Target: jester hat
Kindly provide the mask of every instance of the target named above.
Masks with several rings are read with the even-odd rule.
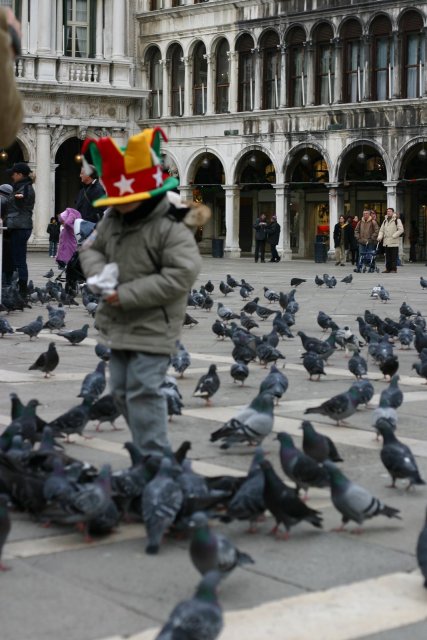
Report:
[[[168,141],[162,129],[157,127],[144,130],[129,139],[126,148],[120,148],[112,138],[108,137],[97,139],[85,139],[82,149],[83,154],[89,149],[95,166],[107,195],[92,202],[94,207],[131,203],[151,198],[177,187],[179,183],[177,179],[164,172],[161,162],[160,147],[161,138]],[[85,160],[83,169],[87,164]]]

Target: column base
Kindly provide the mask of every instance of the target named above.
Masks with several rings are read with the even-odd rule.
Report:
[[[230,247],[225,247],[224,250],[224,257],[227,258],[231,258],[233,259],[240,258],[241,254],[241,249],[237,247],[232,248]]]
[[[335,261],[335,250],[331,250],[330,248],[327,253],[327,261]]]
[[[278,252],[280,256],[283,261],[291,261],[293,258],[293,254],[291,249],[284,249],[280,251],[280,249]]]

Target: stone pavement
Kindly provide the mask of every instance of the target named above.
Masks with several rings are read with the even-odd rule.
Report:
[[[427,634],[426,593],[416,566],[414,549],[427,504],[427,488],[419,487],[408,493],[401,484],[395,491],[386,487],[390,480],[379,459],[379,448],[371,427],[371,408],[358,411],[344,427],[337,427],[324,416],[312,415],[314,426],[332,437],[344,459],[343,470],[352,479],[369,488],[378,497],[401,511],[403,521],[379,517],[367,522],[363,536],[329,531],[341,521],[325,490],[310,491],[309,505],[323,511],[325,528],[322,532],[304,523],[294,528],[288,541],[275,541],[267,534],[272,524],[269,517],[256,536],[245,534],[246,522],[220,526],[240,547],[254,557],[256,564],[235,571],[221,586],[220,599],[226,613],[222,640],[281,638],[288,640],[346,640],[357,638],[376,640],[424,640]],[[188,557],[188,541],[167,539],[157,557],[144,554],[144,528],[141,524],[123,525],[112,535],[86,545],[79,533],[59,527],[42,528],[26,514],[13,513],[13,529],[4,550],[4,559],[14,570],[0,575],[0,598],[1,640],[56,640],[60,635],[68,640],[151,640],[175,604],[191,595],[199,578]],[[356,274],[351,285],[339,283],[335,289],[319,289],[314,283],[314,274],[333,273],[340,279],[353,268],[302,261],[274,264],[256,264],[250,259],[233,260],[205,258],[197,286],[211,279],[215,285],[214,298],[238,312],[243,305],[237,290],[224,299],[217,286],[227,273],[252,283],[263,304],[263,285],[288,292],[293,275],[308,279],[296,292],[300,309],[294,329],[319,337],[323,335],[315,320],[319,309],[326,311],[341,326],[348,325],[357,332],[356,316],[368,308],[383,317],[396,318],[403,299],[427,316],[427,294],[419,285],[419,275],[427,275],[424,265],[406,265],[395,274]],[[182,416],[175,417],[170,425],[170,439],[175,448],[186,438],[192,441],[191,455],[196,470],[208,474],[246,472],[253,452],[242,446],[225,453],[209,441],[209,434],[253,398],[267,371],[253,362],[245,386],[234,384],[229,372],[231,362],[231,341],[218,341],[211,331],[217,305],[211,312],[188,309],[200,324],[183,330],[183,342],[192,355],[192,364],[179,384],[186,405]],[[89,338],[76,348],[44,330],[36,341],[16,333],[0,341],[0,428],[9,424],[10,392],[17,392],[24,402],[36,396],[42,404],[38,414],[49,420],[76,403],[82,378],[96,366],[96,334],[91,318]],[[289,389],[275,410],[275,431],[287,430],[301,443],[299,427],[306,407],[313,406],[347,388],[352,380],[344,353],[339,351],[330,358],[322,382],[309,382],[300,360],[302,349],[299,337],[282,341],[278,347],[286,357],[284,373],[289,377]],[[410,367],[416,360],[416,350],[400,351],[396,346],[405,401],[399,413],[398,435],[413,448],[422,474],[427,479],[426,386]],[[129,438],[127,429],[117,432],[106,429],[91,440],[80,439],[66,450],[97,465],[109,461],[116,469],[129,465],[122,443]],[[222,384],[210,407],[191,395],[199,378],[212,361],[217,363]],[[52,339],[56,341],[61,361],[53,378],[45,380],[40,372],[28,372],[28,367]],[[38,285],[53,261],[43,254],[30,254],[30,274]],[[46,312],[35,305],[32,310],[10,313],[9,320],[15,328]],[[81,327],[88,318],[82,306],[67,310],[67,328]],[[371,288],[381,282],[391,291],[391,302],[384,304],[370,297]],[[376,389],[373,406],[385,384],[376,366],[369,361],[369,376]],[[271,435],[264,444],[278,470],[278,444]],[[253,332],[260,335],[271,330],[268,320]]]

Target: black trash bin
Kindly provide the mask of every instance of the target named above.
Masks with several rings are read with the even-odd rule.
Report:
[[[224,254],[224,239],[216,238],[218,239],[212,239],[212,257],[217,258],[223,258]]]
[[[328,244],[328,237],[321,235],[316,235],[316,240],[314,246],[314,259],[315,263],[323,263],[327,262]]]

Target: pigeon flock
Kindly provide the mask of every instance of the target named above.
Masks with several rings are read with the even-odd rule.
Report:
[[[75,399],[55,418],[44,419],[37,399],[24,400],[16,391],[10,394],[10,422],[0,435],[0,572],[11,568],[2,563],[2,552],[11,528],[10,507],[27,512],[36,522],[80,530],[86,540],[112,533],[121,521],[137,520],[145,525],[145,553],[160,556],[169,536],[184,535],[188,542],[188,559],[202,576],[193,597],[176,605],[156,639],[215,640],[224,625],[218,594],[219,583],[236,570],[256,564],[257,559],[236,546],[223,529],[229,522],[246,521],[250,532],[258,531],[267,513],[273,517],[275,538],[288,540],[292,528],[304,522],[320,531],[325,521],[321,510],[310,507],[310,489],[324,489],[341,522],[337,531],[354,522],[353,532],[361,533],[367,521],[377,516],[404,522],[404,514],[396,507],[377,498],[368,487],[355,482],[332,438],[322,432],[322,424],[345,431],[356,412],[367,412],[366,426],[378,440],[378,462],[391,478],[391,488],[405,487],[409,499],[421,499],[417,487],[425,484],[414,451],[399,438],[405,439],[398,412],[404,401],[401,377],[413,375],[427,381],[427,326],[423,315],[403,300],[397,318],[372,312],[372,307],[386,311],[393,295],[380,284],[367,300],[369,308],[353,319],[353,328],[328,313],[328,289],[353,286],[352,274],[339,281],[327,273],[310,280],[292,277],[289,291],[276,291],[269,286],[255,287],[228,274],[217,283],[212,280],[189,292],[182,337],[171,360],[171,370],[162,387],[170,418],[181,416],[187,400],[207,413],[220,404],[219,395],[226,386],[228,394],[246,388],[248,402],[240,405],[222,425],[203,437],[222,452],[250,452],[251,463],[240,476],[207,476],[194,472],[191,459],[192,443],[185,440],[176,450],[154,451],[144,456],[132,442],[124,443],[130,459],[126,467],[114,471],[108,462],[98,468],[66,452],[73,435],[89,438],[86,425],[95,420],[97,432],[105,422],[115,429],[120,413],[107,388],[109,349],[98,344]],[[95,311],[99,300],[84,284],[74,296],[47,272],[43,286],[29,285],[28,297],[23,300],[15,284],[3,290],[0,319],[1,339],[37,341],[42,331],[47,337],[56,336],[27,369],[41,373],[48,382],[61,368],[61,354],[71,346],[78,347],[91,334],[96,337]],[[334,359],[334,366],[348,369],[349,387],[304,409],[301,419],[301,448],[291,434],[274,426],[279,403],[285,406],[293,391],[292,370],[304,371],[314,397],[333,370],[329,360]],[[230,373],[213,361],[200,376],[193,375],[190,336],[202,331],[205,340],[229,348]],[[302,330],[303,292],[322,288],[325,304],[313,320],[311,332]],[[416,556],[427,587],[427,522],[425,518],[416,546]],[[84,307],[89,321],[76,329],[69,326],[72,306]],[[410,370],[403,371],[397,353],[412,350],[417,356]],[[298,361],[290,363],[286,346],[291,342],[300,346]],[[188,378],[194,390],[190,401],[179,387]],[[250,384],[255,370],[262,373],[261,385]],[[320,427],[303,418],[321,416]],[[376,391],[380,395],[377,406],[370,405]],[[27,322],[17,328],[22,311]],[[421,289],[427,288],[427,280],[420,278]]]

